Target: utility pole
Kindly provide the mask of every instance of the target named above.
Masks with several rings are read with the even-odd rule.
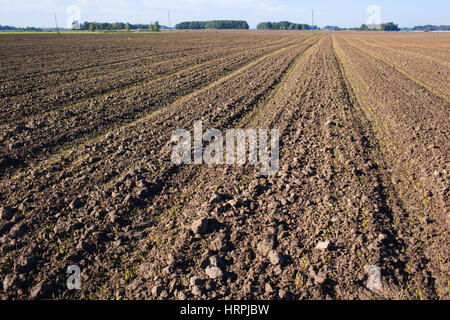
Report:
[[[57,21],[57,17],[55,13],[54,18],[55,16],[55,21],[57,34],[60,34]]]
[[[314,25],[314,10],[312,10],[312,24],[313,36],[315,33],[315,31],[314,28],[315,30]]]

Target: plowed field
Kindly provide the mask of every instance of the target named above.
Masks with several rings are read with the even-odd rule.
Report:
[[[0,271],[1,299],[433,299],[450,299],[449,190],[450,154],[450,33],[323,33],[235,31],[108,35],[1,35],[0,40]],[[276,175],[262,177],[259,165],[175,165],[171,160],[171,132],[177,128],[191,130],[200,119],[204,128],[231,129],[278,129],[280,133],[280,169]],[[67,290],[67,268],[73,264],[81,269],[81,290]],[[371,265],[381,270],[381,284],[375,288],[367,284]]]

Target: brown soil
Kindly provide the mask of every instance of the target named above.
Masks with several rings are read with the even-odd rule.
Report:
[[[448,43],[448,34],[401,36],[382,33],[342,33],[312,35],[299,32],[195,32],[142,35],[11,36],[0,37],[1,57],[0,205],[1,297],[5,299],[49,298],[82,299],[450,299],[448,190],[450,165],[448,83],[448,68],[444,66],[442,38]],[[203,120],[203,128],[276,128],[280,130],[280,170],[276,176],[262,177],[259,166],[176,166],[170,162],[172,129],[192,129],[196,120]],[[67,266],[78,265],[82,271],[82,290],[70,291],[66,288]],[[381,289],[367,289],[367,268],[374,264],[381,269]],[[192,227],[200,218],[208,222],[204,232],[196,232]],[[330,241],[326,249],[315,248],[320,241]],[[218,277],[212,276],[211,266],[217,267]]]

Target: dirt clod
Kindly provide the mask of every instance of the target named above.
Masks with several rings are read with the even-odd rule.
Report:
[[[214,279],[221,278],[223,275],[223,273],[221,269],[216,266],[211,266],[213,265],[209,266],[205,269],[206,274],[212,279]]]

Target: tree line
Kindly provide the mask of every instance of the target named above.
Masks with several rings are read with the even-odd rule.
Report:
[[[324,27],[324,30],[337,31],[346,30],[344,29],[343,29],[338,26],[332,26],[328,25]]]
[[[187,21],[176,24],[176,29],[249,29],[249,25],[246,21],[238,20],[213,20],[209,21]]]
[[[157,32],[160,31],[161,27],[158,21],[154,23],[146,24],[132,24],[120,22],[111,23],[103,22],[91,22],[85,21],[87,22],[79,23],[78,21],[74,21],[72,25],[72,29],[76,30],[97,31],[115,31],[124,30],[128,31],[133,30],[148,30]]]
[[[435,25],[426,25],[422,26],[416,26],[411,29],[411,30],[418,31],[450,31],[450,25],[439,25],[441,26]]]
[[[81,23],[74,21],[72,27],[73,30],[97,31],[143,30],[158,31],[163,27],[158,22],[147,24],[134,24],[119,22],[110,23],[104,22],[85,22]],[[450,25],[432,25],[416,26],[412,28],[399,28],[397,24],[390,22],[379,25],[368,25],[364,24],[357,28],[341,28],[337,26],[325,26],[324,30],[354,30],[359,31],[372,30],[395,31],[405,30],[412,31],[450,31]],[[213,20],[211,21],[190,21],[182,22],[176,25],[176,29],[249,29],[249,25],[246,21],[238,20]],[[257,25],[257,29],[262,30],[310,30],[313,28],[307,24],[294,23],[287,21],[281,21],[279,22],[262,22]],[[0,25],[0,31],[43,31],[53,29],[51,28],[40,28],[30,27],[22,28],[5,25]],[[316,25],[313,29],[319,29]]]
[[[358,29],[362,31],[370,30],[374,30],[391,31],[400,31],[400,29],[398,26],[398,24],[394,24],[393,22],[387,22],[389,23],[384,23],[380,25],[368,25],[364,24]]]
[[[282,21],[278,22],[263,22],[258,24],[257,27],[258,30],[311,30],[312,28],[310,25],[306,24],[302,24],[294,23],[287,21]],[[316,25],[314,28],[317,29]]]
[[[5,31],[42,31],[42,29],[33,27],[20,28],[12,26],[4,25],[0,25],[0,30]]]

